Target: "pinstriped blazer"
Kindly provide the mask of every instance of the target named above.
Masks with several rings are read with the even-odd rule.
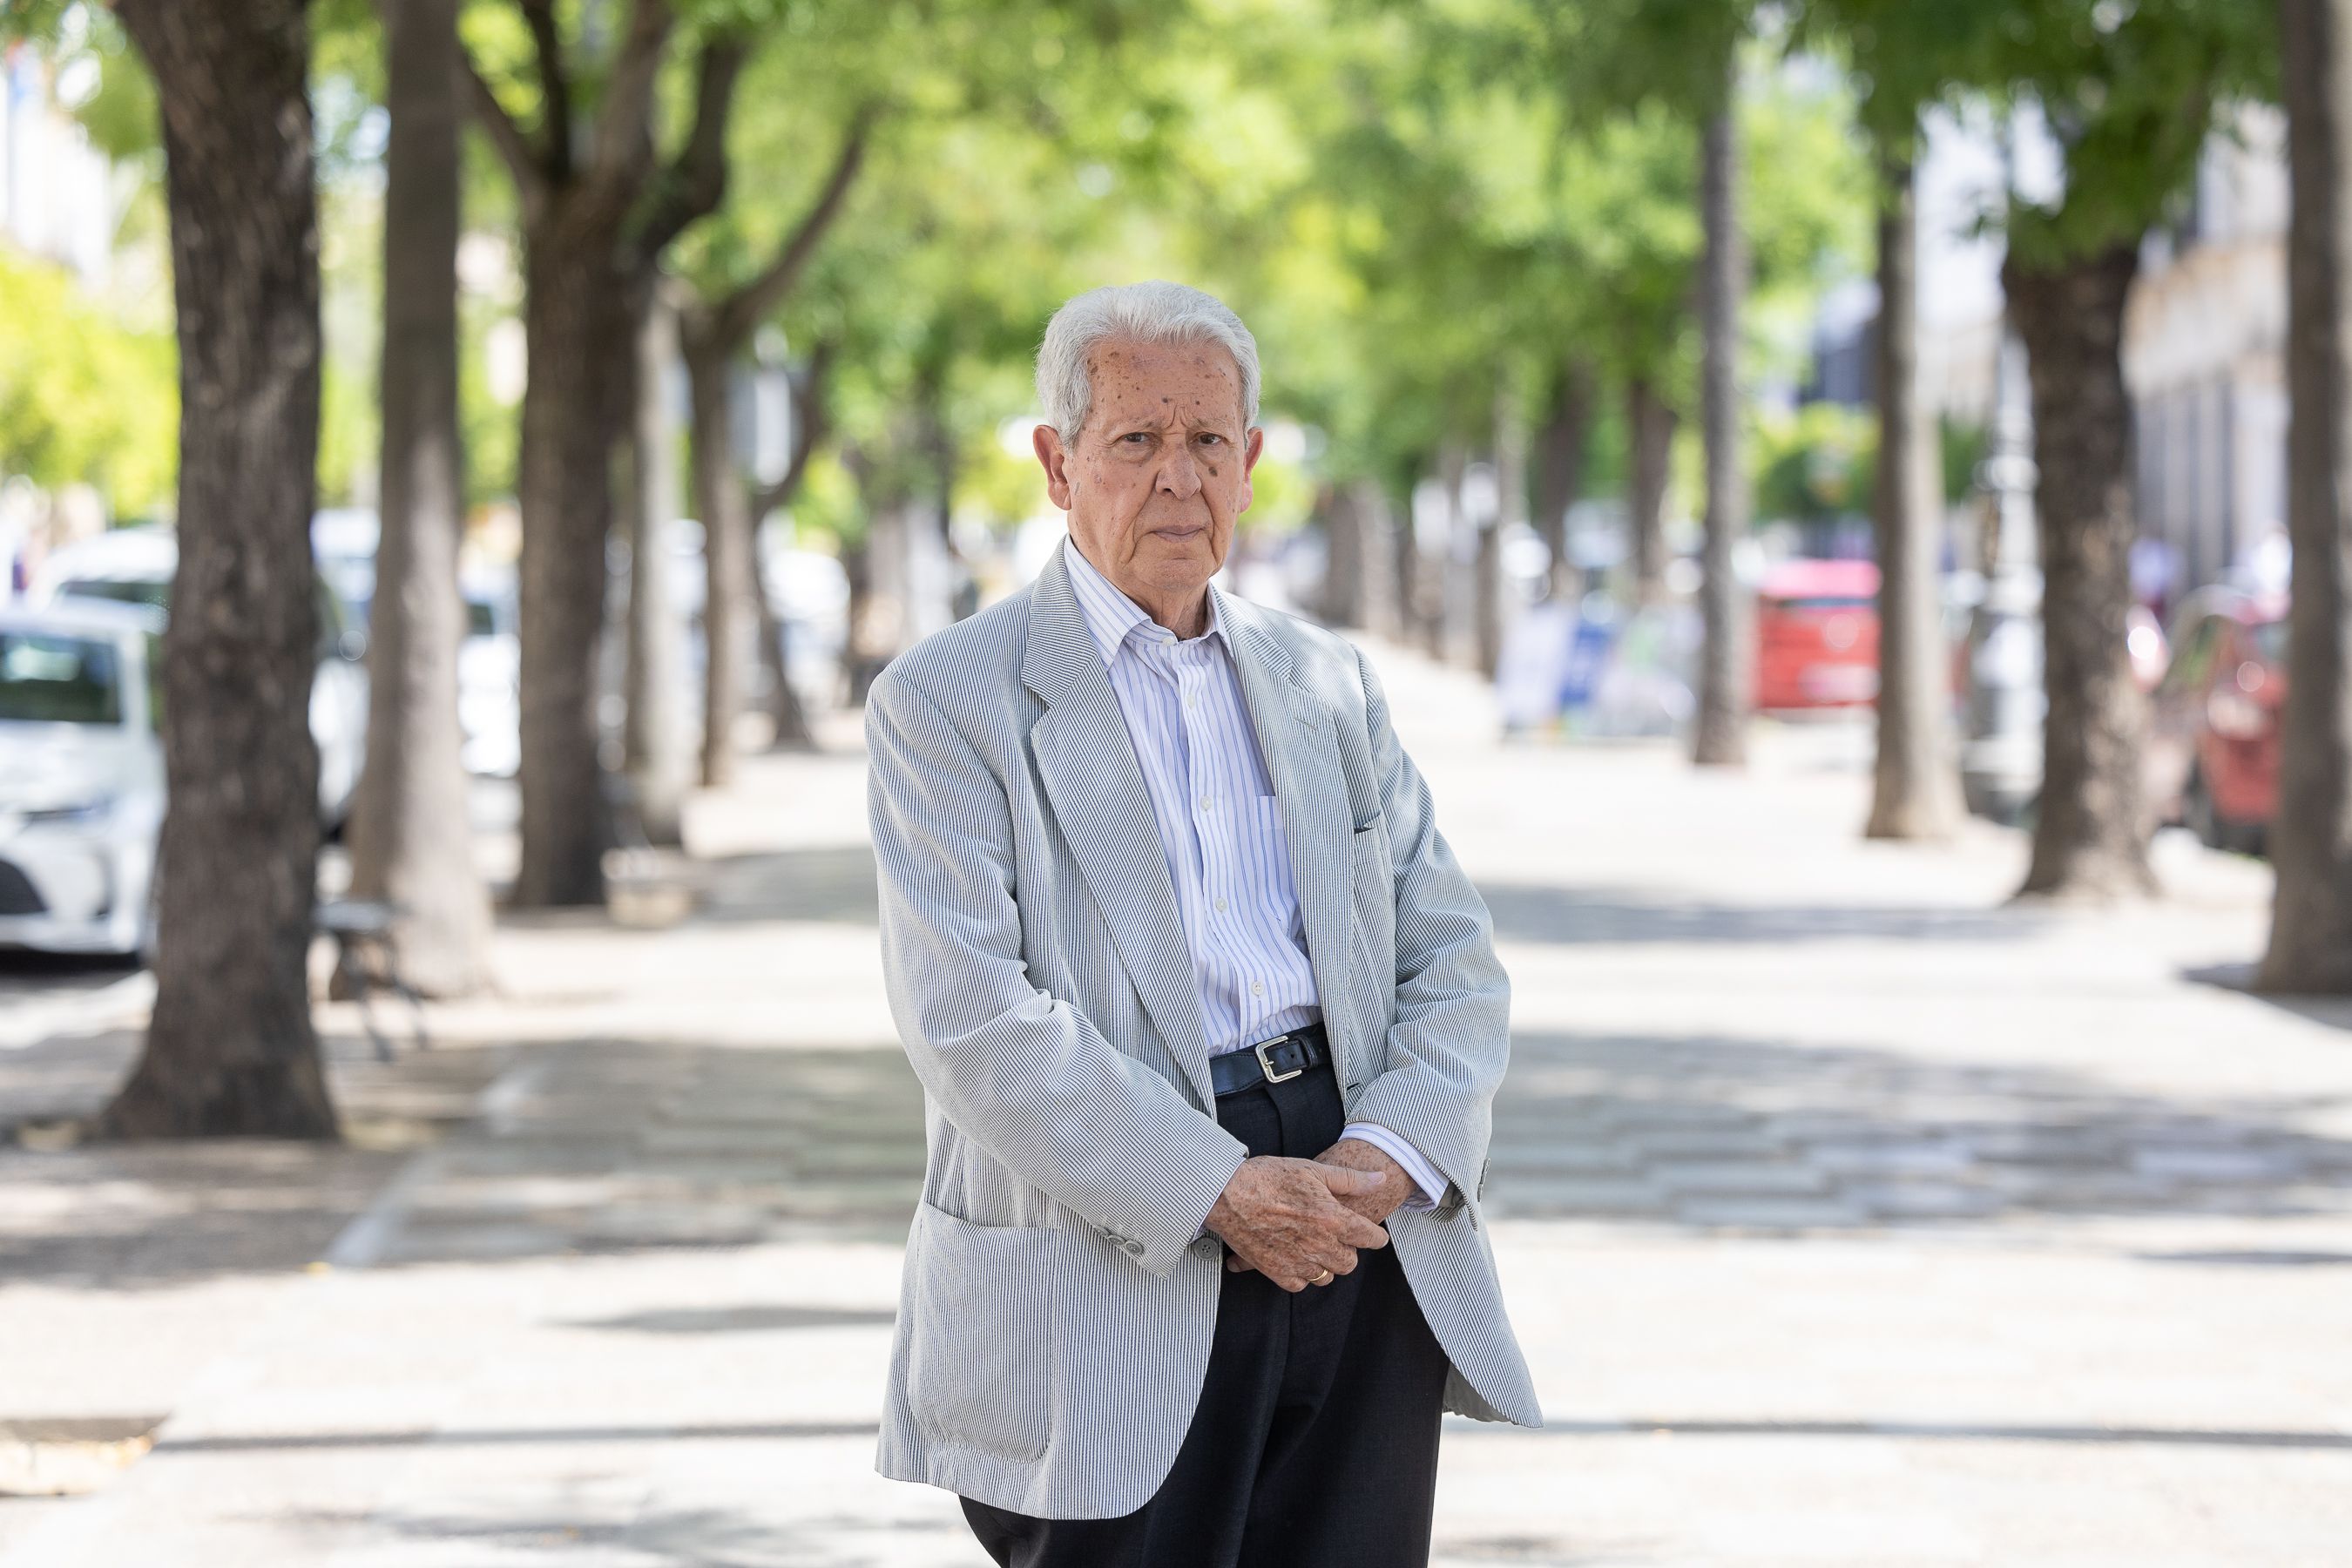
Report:
[[[898,1029],[926,1093],[929,1166],[906,1257],[877,1461],[879,1470],[1041,1518],[1115,1518],[1147,1502],[1170,1470],[1202,1388],[1222,1277],[1221,1243],[1195,1232],[1246,1151],[1216,1123],[1201,1006],[1139,766],[1058,550],[1030,589],[924,641],[892,663],[868,695],[869,795],[887,992]],[[1430,793],[1394,737],[1379,682],[1358,651],[1333,634],[1222,595],[1241,686],[1278,798],[1309,952],[1349,1119],[1392,1128],[1425,1154],[1452,1184],[1439,1207],[1391,1216],[1392,1247],[1450,1363],[1447,1407],[1483,1419],[1539,1425],[1538,1403],[1505,1314],[1481,1203],[1493,1096],[1507,1062],[1507,992],[1485,907],[1434,826]]]

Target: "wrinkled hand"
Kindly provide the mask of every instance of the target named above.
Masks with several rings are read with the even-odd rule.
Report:
[[[1208,1215],[1206,1225],[1233,1252],[1227,1265],[1256,1268],[1286,1291],[1297,1292],[1328,1270],[1334,1277],[1353,1271],[1359,1249],[1387,1246],[1388,1233],[1345,1205],[1343,1199],[1362,1199],[1381,1188],[1380,1177],[1339,1164],[1276,1156],[1258,1156],[1244,1161]]]
[[[1381,1225],[1414,1192],[1416,1184],[1402,1165],[1376,1146],[1358,1139],[1343,1139],[1317,1157],[1317,1163],[1380,1177],[1380,1183],[1350,1194],[1334,1194],[1342,1206],[1374,1224]],[[1225,1260],[1228,1271],[1247,1271],[1253,1267],[1237,1253],[1229,1253]]]
[[[1343,1205],[1375,1224],[1383,1224],[1416,1191],[1416,1184],[1400,1163],[1375,1145],[1359,1139],[1342,1139],[1317,1157],[1318,1162],[1381,1176],[1381,1184],[1370,1191],[1339,1197]]]

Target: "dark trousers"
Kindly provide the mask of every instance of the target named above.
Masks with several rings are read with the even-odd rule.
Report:
[[[1001,1568],[1402,1568],[1428,1562],[1446,1359],[1426,1324],[1391,1248],[1362,1252],[1355,1272],[1292,1296],[1255,1272],[1225,1275],[1202,1396],[1171,1472],[1150,1503],[1121,1519],[1041,1521],[964,1498],[963,1512],[982,1544]],[[1313,1158],[1338,1139],[1345,1117],[1328,1065],[1294,1079],[1219,1098],[1217,1117],[1253,1153]]]

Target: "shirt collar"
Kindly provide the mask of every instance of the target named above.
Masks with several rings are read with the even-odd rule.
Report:
[[[1108,668],[1128,638],[1140,627],[1151,640],[1167,641],[1173,636],[1152,621],[1150,616],[1098,571],[1072,539],[1068,539],[1065,550],[1070,581],[1084,620]],[[1208,590],[1209,626],[1204,636],[1216,637],[1230,652],[1231,641],[1223,617],[1220,595],[1213,586]]]

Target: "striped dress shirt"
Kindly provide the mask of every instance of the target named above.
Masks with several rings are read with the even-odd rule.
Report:
[[[1232,662],[1230,641],[1213,594],[1208,631],[1186,640],[1155,622],[1087,562],[1073,538],[1065,548],[1070,581],[1083,618],[1099,651],[1142,773],[1186,940],[1212,1054],[1232,1052],[1321,1018],[1280,812]],[[1350,1121],[1341,1135],[1371,1143],[1400,1163],[1418,1189],[1404,1206],[1429,1207],[1447,1184],[1408,1141],[1383,1126]]]

